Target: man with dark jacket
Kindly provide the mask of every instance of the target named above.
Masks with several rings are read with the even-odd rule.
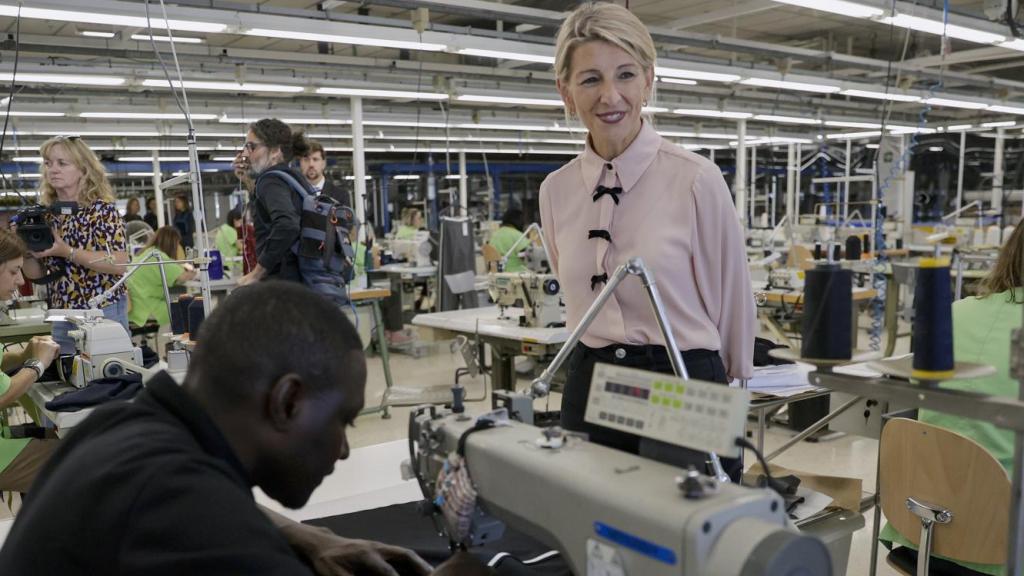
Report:
[[[344,206],[350,206],[348,194],[334,183],[325,173],[327,164],[325,152],[321,143],[314,140],[309,140],[309,152],[304,156],[299,157],[301,171],[308,181],[316,191],[332,198]]]
[[[262,119],[250,125],[243,151],[248,156],[249,174],[255,182],[252,217],[255,233],[257,264],[253,270],[239,279],[238,285],[242,286],[266,279],[278,279],[301,282],[298,260],[292,249],[299,237],[301,228],[302,197],[281,177],[274,174],[263,174],[273,171],[287,172],[300,183],[304,181],[304,176],[287,165],[296,156],[306,156],[309,144],[301,130],[294,133],[288,125],[276,119]]]

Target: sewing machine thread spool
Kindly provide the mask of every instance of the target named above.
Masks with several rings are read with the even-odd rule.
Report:
[[[210,250],[208,253],[211,259],[209,265],[208,270],[209,280],[219,280],[224,278],[224,266],[221,253],[219,250]]]
[[[924,380],[940,380],[952,378],[954,374],[953,338],[952,329],[952,297],[949,260],[942,258],[922,258],[917,272],[914,299],[913,346],[914,350],[912,378]]]
[[[871,252],[871,239],[869,234],[864,234],[862,241],[863,253],[868,256]]]
[[[813,256],[815,260],[821,260],[824,256],[824,255],[821,243],[816,242],[814,246]]]
[[[858,236],[854,235],[847,238],[846,243],[846,260],[860,260],[861,256],[861,240]]]
[[[193,298],[188,308],[188,330],[191,340],[196,341],[200,326],[205,318],[204,300],[202,296]]]
[[[824,263],[806,272],[804,290],[804,306],[803,310],[801,356],[808,359],[825,360],[848,360],[852,358],[852,271],[842,269],[838,263]]]
[[[185,294],[180,296],[176,302],[172,303],[171,308],[171,323],[172,333],[176,335],[185,334],[188,330],[188,307],[194,298],[190,295]]]
[[[831,255],[832,253],[831,261],[836,262],[840,260],[842,255],[842,246],[837,242],[831,246]]]

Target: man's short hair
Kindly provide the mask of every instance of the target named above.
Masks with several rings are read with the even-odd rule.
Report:
[[[315,153],[319,152],[322,158],[326,159],[325,151],[323,145],[319,141],[315,140],[308,140],[308,151],[306,156],[310,156]]]
[[[337,386],[351,371],[351,364],[362,351],[362,343],[353,325],[339,308],[300,283],[281,281],[265,281],[237,289],[203,322],[198,335],[198,344],[191,357],[187,379],[209,398],[228,403],[240,402],[266,389],[287,373],[296,374],[315,391]]]

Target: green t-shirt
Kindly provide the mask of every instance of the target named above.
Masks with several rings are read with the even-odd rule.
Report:
[[[994,376],[969,380],[943,382],[941,388],[974,392],[997,396],[1017,398],[1019,384],[1009,373],[1012,331],[1021,327],[1022,315],[1021,305],[1009,301],[1010,291],[981,298],[969,297],[953,304],[954,357],[960,361],[993,365],[998,370]],[[922,409],[919,413],[920,421],[948,429],[974,440],[988,451],[1008,472],[1012,469],[1014,442],[1013,433],[992,424]],[[915,548],[888,523],[880,534],[881,540]],[[1006,573],[1003,566],[986,564],[958,563],[968,568],[985,574],[1000,575]],[[1024,291],[1017,289],[1018,302],[1023,299]]]
[[[353,249],[355,253],[355,268],[354,273],[356,277],[362,276],[366,272],[365,262],[366,250],[363,244],[357,241],[353,246]]]
[[[0,437],[0,471],[5,470],[31,440],[30,438],[13,439],[9,438],[8,430],[3,430],[3,433]],[[11,384],[11,378],[0,370],[0,395],[7,393]],[[2,362],[3,352],[2,347],[0,347],[0,362]]]
[[[225,268],[230,268],[232,263],[231,259],[239,256],[239,252],[237,244],[238,236],[237,230],[227,222],[220,226],[215,237],[215,242],[216,248],[220,253]]]
[[[517,240],[522,234],[519,230],[510,226],[502,226],[495,231],[492,235],[489,242],[501,255],[505,255],[515,244],[516,248],[512,252],[507,261],[504,270],[507,272],[521,272],[527,269],[517,254],[529,246],[530,242],[529,237],[523,237],[518,243]]]
[[[412,226],[400,225],[395,235],[395,239],[400,240],[415,240],[418,229]]]
[[[154,318],[161,325],[168,324],[170,320],[164,295],[159,266],[153,265],[147,265],[139,268],[127,281],[128,290],[131,301],[131,307],[128,317],[130,323],[140,326],[146,323],[150,318]],[[164,264],[168,288],[175,283],[184,270],[179,264]],[[144,260],[156,247],[149,247],[135,257],[132,262],[138,262]]]

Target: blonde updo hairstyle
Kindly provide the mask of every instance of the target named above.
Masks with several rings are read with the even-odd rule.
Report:
[[[112,188],[102,164],[94,152],[81,138],[73,136],[57,136],[46,141],[40,148],[41,157],[48,160],[51,150],[56,146],[63,146],[67,151],[73,163],[83,172],[82,187],[78,200],[79,204],[84,207],[92,204],[97,201],[113,203],[115,199]],[[42,176],[40,193],[40,201],[43,205],[52,206],[57,201],[57,193],[49,181],[46,169],[41,169]]]
[[[590,41],[604,41],[617,47],[625,52],[638,62],[643,70],[653,76],[656,63],[656,49],[652,38],[646,26],[631,12],[622,6],[606,2],[585,2],[577,7],[563,23],[557,37],[554,69],[557,78],[563,85],[567,85],[572,72],[572,55],[576,48]],[[656,98],[655,84],[652,80],[649,102],[654,102]],[[565,110],[567,125],[569,121],[570,112],[566,106]]]

